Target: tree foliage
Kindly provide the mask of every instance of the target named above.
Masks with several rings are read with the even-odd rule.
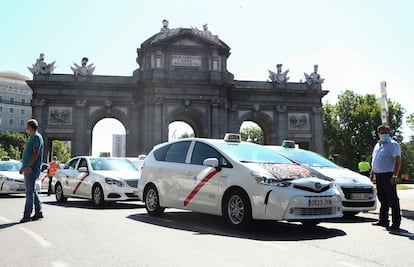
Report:
[[[370,158],[373,147],[377,141],[376,130],[377,126],[381,124],[380,107],[380,101],[372,94],[360,95],[348,90],[338,96],[338,102],[333,105],[328,103],[324,104],[324,114],[323,118],[324,136],[324,146],[326,155],[336,155],[338,163],[343,166],[356,170],[358,161],[360,160],[360,156],[365,155]],[[389,123],[392,133],[394,139],[401,143],[403,139],[401,132],[401,128],[404,110],[400,104],[388,100],[389,119]]]
[[[409,127],[413,132],[414,130],[414,113],[411,114],[407,116],[407,122]]]
[[[260,127],[253,126],[250,126],[241,128],[240,134],[242,141],[247,141],[262,145],[264,144],[264,138],[262,130]]]
[[[59,161],[63,163],[67,162],[71,157],[70,149],[67,146],[64,141],[58,140],[53,140],[52,145],[53,156],[57,156],[58,160]]]
[[[13,159],[20,160],[24,147],[25,144],[27,140],[27,136],[25,134],[21,133],[9,133],[7,131],[0,135],[0,143],[1,147],[3,150],[2,154],[7,154],[3,156],[8,156]]]

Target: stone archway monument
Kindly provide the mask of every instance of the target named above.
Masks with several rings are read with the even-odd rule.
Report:
[[[160,31],[142,43],[141,47],[137,49],[137,61],[139,68],[134,71],[132,76],[102,76],[93,74],[94,66],[88,63],[88,58],[82,58],[82,65],[72,66],[73,74],[34,73],[33,80],[26,81],[33,90],[33,116],[38,119],[46,144],[46,149],[50,150],[52,139],[71,140],[71,155],[90,155],[92,151],[92,131],[95,124],[103,118],[117,118],[126,128],[126,156],[135,156],[148,153],[152,146],[168,140],[168,124],[174,121],[184,121],[191,125],[197,137],[222,138],[226,132],[238,132],[243,121],[254,121],[263,128],[265,144],[279,144],[285,139],[292,139],[317,152],[323,152],[322,107],[321,99],[329,91],[323,91],[321,85],[323,81],[317,71],[317,65],[311,74],[305,74],[306,82],[288,82],[287,71],[282,72],[282,65],[278,64],[277,73],[269,71],[269,81],[237,81],[227,69],[227,60],[230,55],[230,47],[210,32],[206,23],[201,31],[196,28],[168,28],[168,21],[164,21]]]

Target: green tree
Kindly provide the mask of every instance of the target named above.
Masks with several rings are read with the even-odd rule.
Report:
[[[411,114],[406,117],[407,121],[409,127],[413,132],[414,130],[414,113]]]
[[[262,145],[264,144],[264,138],[262,130],[260,127],[253,126],[250,126],[241,128],[240,134],[242,141],[247,141]]]
[[[196,135],[193,133],[190,134],[186,132],[182,134],[181,134],[178,139],[181,139],[193,137]]]
[[[52,145],[52,146],[53,155],[57,157],[60,162],[63,163],[67,162],[71,157],[70,149],[67,146],[64,141],[58,140],[53,140]]]
[[[376,130],[377,126],[381,124],[380,109],[380,101],[373,94],[359,95],[349,90],[338,96],[338,102],[333,105],[328,103],[324,104],[324,114],[323,119],[325,155],[339,155],[338,159],[338,163],[343,166],[351,169],[356,170],[358,161],[360,160],[360,156],[365,155],[369,158],[372,152],[373,147],[377,141]],[[401,127],[404,110],[399,103],[388,100],[389,118],[389,124],[392,131],[393,138],[401,143],[403,139],[401,132]]]
[[[0,144],[9,157],[13,159],[20,160],[22,152],[24,148],[27,138],[25,134],[21,133],[9,133],[7,131],[0,135]]]

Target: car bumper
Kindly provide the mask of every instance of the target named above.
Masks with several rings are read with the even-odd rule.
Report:
[[[341,186],[340,192],[342,199],[342,208],[344,212],[356,212],[371,211],[376,209],[377,207],[376,195],[376,191],[374,187],[361,187]]]
[[[105,197],[105,201],[121,201],[134,200],[138,200],[138,189],[136,188],[131,187],[127,186],[120,187],[111,185],[106,185],[104,190],[105,194],[104,199]]]
[[[19,193],[24,193],[25,191],[25,187],[24,183],[16,183],[4,182],[0,182],[0,193],[6,194]]]
[[[289,196],[289,195],[277,190],[272,190],[267,192],[263,198],[257,198],[255,202],[255,206],[253,214],[254,219],[271,220],[301,221],[308,220],[322,220],[342,217],[341,197],[336,190],[331,190],[321,193],[309,193],[302,195]]]

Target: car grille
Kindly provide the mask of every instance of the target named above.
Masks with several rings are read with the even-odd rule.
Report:
[[[354,202],[346,201],[342,201],[342,205],[345,207],[371,207],[375,205],[375,201],[358,201]]]
[[[323,192],[329,189],[330,189],[330,185],[327,185],[319,190],[318,190],[311,188],[298,185],[294,185],[294,188],[310,192],[319,193]]]
[[[373,188],[371,187],[341,187],[346,199],[353,200],[353,194],[368,194],[371,196],[367,199],[371,199],[374,198],[373,193]]]
[[[337,212],[337,208],[335,207],[325,207],[323,208],[294,208],[293,210],[293,214],[297,216],[308,216],[327,215],[334,214]]]
[[[133,179],[135,180],[128,180],[127,183],[129,187],[137,188],[138,186],[138,181],[140,180],[136,179]]]

